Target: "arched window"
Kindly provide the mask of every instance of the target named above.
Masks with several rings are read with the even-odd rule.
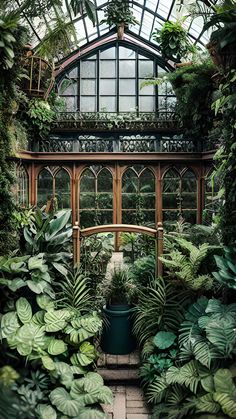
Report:
[[[206,175],[204,185],[204,204],[203,219],[203,223],[207,224],[211,224],[214,215],[218,212],[220,203],[220,200],[217,195],[220,189],[220,184],[219,180],[216,175],[215,177],[214,174],[214,170],[212,170]]]
[[[195,174],[190,170],[187,170],[182,177],[181,188],[181,206],[183,218],[184,218],[186,222],[195,223],[196,223],[197,207],[197,182]]]
[[[48,169],[44,169],[39,173],[38,177],[37,198],[37,206],[40,207],[46,205],[49,200],[52,199],[53,195],[53,177],[51,171],[50,173]]]
[[[78,60],[74,65],[58,82],[58,93],[66,100],[67,111],[96,112],[129,112],[138,110],[141,112],[154,112],[158,109],[165,111],[172,111],[175,101],[175,97],[170,85],[164,83],[159,86],[143,86],[143,81],[148,78],[158,77],[167,71],[160,66],[157,56],[149,55],[140,48],[136,47],[132,48],[116,44],[105,49],[100,49],[94,54]]]
[[[63,209],[70,208],[70,177],[66,170],[62,169],[61,169],[56,173],[55,178],[55,189],[54,196],[55,196],[57,200],[57,204],[59,209]]]
[[[17,203],[21,206],[27,207],[29,204],[29,181],[28,174],[24,167],[23,166],[19,166],[16,170],[16,197]]]
[[[151,170],[142,168],[136,171],[135,168],[128,168],[123,175],[122,180],[122,223],[127,224],[147,225],[154,226],[155,224],[155,178]]]
[[[184,218],[186,222],[196,223],[197,207],[197,182],[195,174],[190,170],[185,171],[182,175],[173,169],[169,169],[166,173],[163,179],[162,197],[163,201],[163,222],[172,222],[177,220],[180,215]]]
[[[38,178],[37,201],[37,206],[41,207],[47,204],[47,202],[53,198],[56,198],[56,204],[59,209],[71,208],[70,199],[70,177],[68,173],[65,169],[56,167],[46,167],[39,173]]]
[[[80,202],[79,206],[80,210],[80,225],[84,228],[96,225],[109,224],[113,223],[113,180],[111,172],[108,169],[94,166],[86,169],[82,174],[80,181]]]

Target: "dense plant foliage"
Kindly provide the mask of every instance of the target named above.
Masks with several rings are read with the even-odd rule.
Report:
[[[136,19],[135,19],[132,11],[129,6],[130,1],[126,0],[112,0],[105,9],[104,12],[105,19],[101,23],[105,22],[110,26],[118,25],[122,23],[126,25],[133,24],[137,23]]]
[[[71,227],[68,223],[70,218],[70,211],[62,211],[54,215],[48,215],[37,209],[29,223],[24,229],[25,244],[23,248],[28,254],[24,256],[0,257],[0,282],[2,286],[1,311],[1,337],[4,353],[0,370],[0,404],[5,405],[6,417],[27,419],[36,417],[41,419],[70,417],[83,418],[106,418],[98,403],[111,403],[113,392],[104,386],[102,378],[92,371],[98,355],[94,340],[101,332],[102,321],[99,315],[92,307],[92,295],[86,276],[79,270],[69,272],[68,267],[70,256],[68,245],[71,235]]]
[[[190,41],[188,35],[187,31],[183,27],[181,21],[172,22],[168,21],[163,24],[162,29],[155,29],[152,36],[155,41],[157,42],[162,54],[165,58],[173,60],[179,62],[182,58],[186,58],[190,53],[195,51],[195,48]]]

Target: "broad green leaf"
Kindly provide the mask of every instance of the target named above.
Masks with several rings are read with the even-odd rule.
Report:
[[[97,408],[87,407],[83,407],[85,408],[81,408],[80,412],[77,418],[78,419],[106,419],[107,417],[107,415],[103,412]]]
[[[44,319],[45,311],[43,310],[41,310],[37,312],[33,315],[32,319],[32,323],[33,322],[38,325],[42,326],[45,325]]]
[[[56,362],[55,364],[54,361],[49,356],[45,355],[46,356],[41,356],[42,363],[45,368],[50,371],[54,371],[56,366]]]
[[[10,280],[3,278],[0,279],[0,284],[3,285],[7,286],[11,291],[15,292],[19,289],[25,286],[26,286],[26,284],[23,279],[19,278],[17,278]]]
[[[64,389],[64,388],[60,387],[54,390],[50,393],[49,398],[52,404],[55,405],[58,410],[64,414],[70,416],[68,417],[73,417],[77,416],[80,412],[81,407],[83,407],[85,403],[82,403],[77,400],[73,400],[69,393]]]
[[[54,339],[56,338],[51,338],[48,347],[48,353],[51,355],[58,355],[64,353],[67,349],[67,345],[62,341],[64,340]]]
[[[173,345],[177,337],[174,333],[170,332],[161,331],[157,333],[153,339],[153,344],[154,342],[155,346],[162,350],[165,349],[166,349]]]
[[[59,212],[58,212],[55,218],[50,221],[50,233],[46,233],[45,236],[46,240],[49,241],[59,233],[67,224],[70,219],[71,215],[71,210],[63,210]]]
[[[36,300],[39,307],[44,310],[48,311],[52,309],[54,309],[54,303],[52,299],[48,296],[46,295],[40,295],[36,297]]]
[[[44,319],[46,324],[45,327],[47,332],[56,332],[61,330],[64,329],[67,324],[67,323],[71,317],[71,313],[67,310],[63,309],[59,310],[56,310],[47,312],[45,315]]]
[[[16,332],[20,327],[20,323],[19,325],[17,314],[14,312],[10,312],[3,315],[1,321],[1,330],[2,338],[7,338],[12,335],[16,333]]]
[[[23,324],[29,323],[32,318],[32,309],[30,304],[26,298],[22,297],[16,301],[16,308],[17,314],[20,320]]]
[[[49,405],[39,404],[37,407],[38,415],[39,413],[39,418],[37,419],[57,419],[57,414],[55,410]]]
[[[42,349],[46,349],[47,347],[48,342],[48,338],[45,336],[44,327],[38,325],[32,322],[30,323],[25,324],[17,331],[16,338],[18,343],[23,344],[23,343],[31,346],[37,350],[38,348]]]

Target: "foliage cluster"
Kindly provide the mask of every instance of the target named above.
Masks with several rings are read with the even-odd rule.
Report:
[[[194,53],[196,49],[189,39],[187,31],[184,28],[181,21],[172,22],[168,21],[163,24],[162,29],[155,29],[152,35],[154,41],[158,43],[159,47],[164,58],[169,59],[180,62],[182,58],[187,58],[190,53]]]
[[[100,375],[92,371],[98,355],[93,339],[101,333],[102,320],[94,308],[91,291],[86,277],[80,269],[70,271],[69,264],[71,258],[70,245],[72,230],[70,223],[70,211],[61,211],[57,214],[45,214],[38,209],[32,214],[24,229],[25,244],[22,248],[23,255],[8,257],[4,256],[0,258],[0,282],[2,290],[1,306],[1,337],[4,354],[0,371],[0,405],[4,406],[6,417],[27,419],[36,417],[41,419],[58,418],[106,418],[99,406],[100,403],[111,403],[112,393],[104,384]]]
[[[123,23],[128,26],[129,24],[133,24],[137,23],[129,4],[131,2],[127,0],[112,0],[104,10],[104,14],[105,18],[101,23],[106,23],[110,26],[118,25],[122,23]]]

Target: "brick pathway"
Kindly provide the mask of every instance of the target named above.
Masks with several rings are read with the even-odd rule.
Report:
[[[148,419],[151,417],[148,408],[145,403],[142,391],[139,387],[135,386],[127,385],[123,386],[119,385],[117,386],[110,386],[113,392],[114,396],[114,401],[112,406],[103,406],[104,410],[108,415],[108,419]]]

